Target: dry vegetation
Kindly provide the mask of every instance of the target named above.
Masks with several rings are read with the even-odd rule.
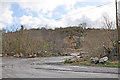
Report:
[[[3,32],[3,40],[2,44],[3,52],[2,50],[3,56],[7,56],[24,57],[34,57],[41,56],[39,57],[54,56],[60,56],[69,55],[68,53],[72,51],[83,50],[85,51],[92,56],[96,56],[101,57],[106,55],[108,56],[112,59],[116,59],[118,58],[114,56],[117,56],[116,40],[116,30],[102,29],[83,29],[82,27],[78,27],[74,26],[74,27],[61,28],[57,28],[53,30],[51,29],[47,29],[43,28],[41,29],[37,29],[23,30],[21,27],[21,30],[14,32],[6,32],[8,33]],[[115,58],[110,57],[112,55]]]
[[[2,53],[3,51],[3,56],[13,56],[20,57],[18,56],[22,57],[25,56],[30,57],[34,55],[34,57],[37,56],[53,56],[66,55],[70,55],[68,54],[70,53],[66,52],[69,47],[70,49],[69,43],[64,39],[68,37],[68,39],[72,38],[75,34],[76,36],[76,29],[79,34],[83,32],[78,32],[83,30],[81,29],[83,28],[78,27],[77,29],[73,27],[69,28],[58,28],[54,30],[50,29],[44,29],[46,28],[39,29],[23,30],[23,26],[21,26],[21,30],[14,32],[6,32],[8,33],[3,32],[3,49]]]
[[[110,57],[115,56],[116,56],[115,59],[117,59],[117,43],[116,45],[117,41],[116,43],[117,39],[117,38],[116,34],[117,36],[116,30],[106,30],[102,29],[104,30],[98,30],[95,29],[91,30],[87,30],[86,35],[84,38],[83,46],[85,50],[87,50],[88,53],[92,53],[90,54],[95,57],[95,56],[100,57],[106,56],[107,55],[110,59],[114,59]]]

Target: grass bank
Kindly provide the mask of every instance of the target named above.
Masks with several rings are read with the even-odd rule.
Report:
[[[115,68],[119,67],[120,69],[120,62],[116,61],[109,61],[104,64],[100,63],[96,64],[91,63],[87,61],[82,62],[78,62],[70,63],[66,61],[64,62],[63,63],[63,64],[72,65],[76,65],[87,66],[91,66],[104,67],[117,67]]]

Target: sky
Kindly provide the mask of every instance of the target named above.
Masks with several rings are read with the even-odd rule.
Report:
[[[86,23],[87,23],[86,27],[95,28],[103,28],[104,24],[103,26],[104,19],[103,16],[107,17],[110,20],[114,22],[115,22],[115,1],[113,0],[1,0],[0,3],[0,29],[6,28],[5,29],[15,30],[20,28],[20,25],[25,25],[23,26],[27,29],[36,28],[40,28],[44,27],[54,29],[54,28],[71,26],[75,26],[79,24]],[[96,7],[101,5],[103,5],[105,6],[98,7]],[[106,5],[104,5],[105,3]]]

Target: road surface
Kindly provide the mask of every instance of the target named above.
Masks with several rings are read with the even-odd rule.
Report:
[[[77,66],[63,65],[59,63],[62,62],[67,59],[71,57],[69,56],[63,56],[65,57],[61,56],[63,57],[53,57],[37,58],[3,58],[2,61],[3,61],[2,68],[2,77],[5,78],[118,78],[117,69],[118,68],[109,68],[95,67],[81,66]]]

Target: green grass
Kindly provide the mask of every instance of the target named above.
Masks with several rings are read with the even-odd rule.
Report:
[[[91,66],[104,67],[118,67],[119,66],[120,68],[120,61],[118,64],[118,61],[111,61],[107,62],[104,64],[98,63],[100,64],[94,64],[87,61],[83,61],[85,62],[77,62],[73,63],[65,62],[62,64],[75,65],[87,66]]]

